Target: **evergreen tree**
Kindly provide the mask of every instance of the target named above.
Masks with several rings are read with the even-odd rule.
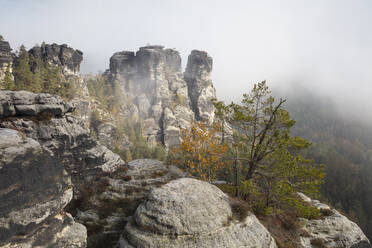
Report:
[[[298,151],[306,148],[310,146],[310,142],[303,138],[299,137],[291,137],[290,130],[296,122],[290,118],[289,114],[282,106],[285,100],[281,100],[275,104],[275,100],[271,95],[265,81],[255,85],[250,94],[244,94],[241,104],[232,103],[227,106],[220,102],[215,102],[217,117],[229,123],[234,130],[233,140],[231,145],[234,151],[234,156],[230,159],[241,163],[242,167],[240,172],[240,166],[236,166],[236,183],[242,183],[241,187],[237,186],[238,189],[242,189],[247,198],[255,198],[257,203],[261,203],[260,207],[268,208],[272,206],[277,207],[284,205],[290,205],[296,207],[299,211],[303,207],[297,199],[296,192],[300,191],[312,197],[318,197],[319,189],[324,177],[323,167],[315,164],[299,155]]]
[[[3,88],[6,90],[14,90],[15,86],[13,77],[12,76],[12,72],[11,74],[10,67],[11,67],[9,64],[5,72],[4,83]]]
[[[26,50],[24,46],[25,45],[21,45],[17,58],[15,60],[14,72],[15,84],[15,89],[20,90],[28,90],[33,87],[32,86],[34,78],[30,68],[29,61],[29,54]]]

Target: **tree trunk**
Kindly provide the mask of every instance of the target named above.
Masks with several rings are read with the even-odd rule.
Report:
[[[239,174],[238,159],[238,154],[236,150],[236,156],[234,161],[235,165],[235,181],[236,193],[236,197],[239,197]]]

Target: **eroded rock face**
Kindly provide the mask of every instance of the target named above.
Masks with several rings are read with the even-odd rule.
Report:
[[[194,179],[185,178],[175,180],[159,188],[152,189],[143,203],[138,207],[132,220],[126,225],[125,230],[119,242],[118,246],[122,248],[127,247],[253,247],[263,247],[272,248],[277,247],[274,240],[269,233],[253,214],[250,214],[241,221],[231,219],[232,211],[229,198],[214,185]]]
[[[40,46],[36,46],[29,50],[29,53],[33,55],[36,59],[40,59],[45,62],[49,63],[49,64],[57,66],[63,69],[64,73],[69,74],[75,74],[79,72],[80,68],[80,64],[83,58],[83,53],[80,51],[69,47],[65,44],[59,45],[54,43],[52,44],[43,44]]]
[[[315,242],[323,244],[323,247],[330,248],[372,248],[372,246],[367,238],[357,224],[351,221],[334,209],[331,209],[328,205],[320,203],[319,201],[311,199],[303,194],[299,193],[299,196],[306,202],[322,210],[327,210],[331,213],[322,219],[308,220],[304,219],[305,225],[303,228],[309,235],[309,237],[301,237],[301,244],[306,248],[310,248],[314,247]]]
[[[39,94],[35,94],[27,91],[0,91],[0,117],[29,116],[39,116],[43,114],[53,116],[60,116],[68,112],[72,112],[75,108],[70,104],[64,102],[61,97],[43,93]]]
[[[12,50],[8,42],[3,40],[0,40],[0,88],[1,90],[2,83],[4,80],[7,72],[12,72],[12,67],[14,56],[15,55],[11,52]],[[11,74],[11,78],[13,79],[13,77]]]
[[[70,216],[62,211],[72,198],[73,192],[70,178],[59,161],[55,159],[52,153],[43,149],[41,145],[35,140],[27,137],[18,131],[4,128],[0,128],[0,247],[86,247],[86,228],[82,225],[74,222]]]
[[[127,100],[128,104],[123,112],[128,118],[144,120],[145,126],[145,135],[150,145],[155,144],[159,142],[168,147],[179,143],[180,128],[187,128],[191,120],[197,117],[198,119],[213,120],[213,106],[210,100],[216,95],[210,79],[211,65],[211,58],[204,52],[196,52],[206,55],[209,67],[202,66],[193,54],[188,63],[190,68],[189,81],[185,81],[185,77],[181,70],[181,58],[178,52],[172,49],[165,49],[161,46],[147,46],[141,48],[137,53],[125,51],[116,53],[110,58],[110,69],[105,73],[111,83],[119,85]],[[190,94],[190,89],[192,90],[192,98]],[[192,87],[198,87],[195,91]],[[192,54],[196,53],[194,50]]]
[[[0,117],[0,127],[12,129],[21,131],[24,136],[33,140],[38,143],[40,148],[44,151],[49,152],[55,161],[60,161],[60,168],[66,170],[71,177],[73,186],[69,185],[69,199],[64,203],[62,209],[69,202],[74,192],[72,204],[76,204],[77,201],[81,201],[85,194],[85,186],[90,186],[93,188],[101,176],[112,173],[125,166],[125,164],[118,155],[113,153],[106,147],[101,145],[91,138],[89,130],[85,127],[84,122],[80,117],[75,116],[70,113],[74,108],[66,107],[71,105],[59,100],[61,98],[45,94],[35,94],[20,91],[14,92],[0,91],[0,98],[1,106],[13,106],[16,111],[2,111]],[[27,109],[38,110],[42,109],[44,112],[36,111],[17,112],[18,106],[27,106]],[[64,223],[69,222],[68,217],[63,217],[58,223],[54,220],[53,225],[62,225]],[[64,233],[57,234],[61,237],[69,232],[67,228]],[[49,99],[42,102],[34,100],[36,99]],[[46,117],[42,114],[46,111],[48,114]],[[40,236],[46,236],[42,232]],[[3,156],[8,159],[9,155]],[[55,235],[60,231],[56,230]],[[12,109],[8,107],[5,109]]]
[[[185,176],[178,169],[172,166],[167,166],[160,161],[148,159],[140,159],[129,162],[126,170],[118,171],[101,177],[98,183],[97,193],[88,195],[80,203],[79,209],[76,215],[77,220],[88,228],[88,247],[113,247],[117,244],[119,237],[123,230],[125,225],[134,213],[139,204],[143,201],[151,188],[158,187],[165,184],[171,180]],[[89,185],[90,189],[93,186]]]
[[[191,104],[197,120],[202,120],[212,122],[214,118],[214,107],[211,103],[211,99],[216,98],[216,93],[212,83],[211,76],[213,61],[211,57],[207,53],[203,51],[193,50],[189,56],[187,65],[185,73],[185,79],[187,83]]]

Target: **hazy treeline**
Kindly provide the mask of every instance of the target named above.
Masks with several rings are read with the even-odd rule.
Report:
[[[314,159],[316,163],[321,163],[325,164],[326,178],[325,183],[321,189],[322,196],[334,206],[341,210],[358,223],[369,238],[372,239],[372,136],[372,127],[368,122],[367,118],[356,119],[343,113],[343,109],[338,107],[331,99],[310,92],[306,90],[301,90],[294,93],[285,94],[288,100],[285,106],[297,122],[292,130],[292,134],[304,137],[311,141],[314,144],[304,152],[306,157]]]

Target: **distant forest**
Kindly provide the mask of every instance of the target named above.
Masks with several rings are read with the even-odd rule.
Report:
[[[292,135],[298,135],[306,138],[314,144],[304,152],[306,157],[314,159],[316,163],[321,163],[325,164],[326,179],[324,184],[321,189],[323,200],[328,202],[344,213],[350,218],[358,223],[370,240],[372,237],[372,125],[365,120],[361,119],[348,118],[341,114],[342,109],[337,108],[331,100],[320,96],[315,95],[309,92],[304,91],[293,94],[287,95],[288,100],[285,107],[291,113],[291,117],[297,121],[292,131]]]

